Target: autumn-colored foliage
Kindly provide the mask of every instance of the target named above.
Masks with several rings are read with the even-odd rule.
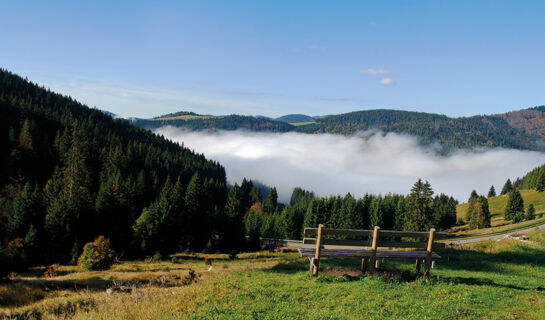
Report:
[[[58,265],[54,264],[53,265],[49,265],[43,275],[43,277],[48,278],[53,278],[57,276]]]
[[[81,255],[78,259],[78,264],[82,269],[87,270],[107,270],[114,263],[115,255],[115,251],[111,249],[110,240],[102,236],[100,236],[92,242],[87,243],[84,247],[83,253]]]

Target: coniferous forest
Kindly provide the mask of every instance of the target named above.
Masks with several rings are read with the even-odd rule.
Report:
[[[0,259],[3,273],[29,265],[76,261],[86,243],[102,235],[109,239],[119,259],[157,255],[165,257],[169,254],[182,251],[229,252],[260,248],[260,238],[278,238],[301,239],[304,227],[314,227],[321,223],[333,228],[372,228],[377,225],[384,229],[411,230],[446,229],[456,224],[456,200],[443,194],[435,196],[429,183],[418,180],[407,196],[393,194],[379,195],[315,197],[313,192],[295,188],[288,204],[279,204],[277,190],[272,186],[265,197],[260,186],[245,178],[240,185],[227,186],[225,170],[221,165],[125,120],[116,120],[99,110],[90,108],[68,97],[51,92],[7,71],[0,71],[1,136],[0,207]]]
[[[115,120],[98,110],[89,108],[68,97],[51,92],[2,69],[0,73],[0,191],[0,258],[4,260],[0,264],[5,268],[27,264],[75,261],[85,243],[100,235],[110,238],[114,249],[125,257],[178,250],[202,250],[212,240],[212,234],[226,234],[223,209],[226,197],[225,170],[221,165],[174,143],[122,120]]]

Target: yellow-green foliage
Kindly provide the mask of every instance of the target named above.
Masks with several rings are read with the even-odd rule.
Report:
[[[538,192],[535,190],[521,190],[520,192],[522,197],[523,197],[525,208],[530,204],[534,204],[536,211],[537,216],[545,210],[545,192]],[[507,205],[508,195],[499,195],[501,196],[492,197],[488,199],[490,212],[493,217],[496,215],[503,215],[506,205]],[[457,219],[463,219],[465,220],[468,207],[468,202],[457,205]]]
[[[310,122],[304,122],[294,123],[290,123],[291,125],[296,126],[301,126],[313,124],[315,124],[318,122],[312,121]]]
[[[78,264],[82,269],[87,270],[106,270],[113,264],[115,256],[115,252],[111,248],[110,244],[110,240],[101,236],[100,236],[94,241],[86,244],[82,253],[78,260]]]

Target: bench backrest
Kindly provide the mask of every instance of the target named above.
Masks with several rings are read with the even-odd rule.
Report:
[[[372,247],[375,243],[375,247],[390,248],[419,248],[426,249],[431,245],[435,248],[444,248],[446,244],[442,243],[434,242],[435,239],[445,238],[447,234],[443,232],[435,232],[435,229],[430,229],[430,232],[395,231],[389,230],[380,230],[379,226],[372,230],[348,229],[334,229],[322,227],[321,233],[322,237],[320,240],[318,236],[319,232],[319,228],[304,228],[304,235],[303,244],[317,244],[319,241],[321,245],[351,246]],[[372,237],[372,240],[335,239],[327,236],[347,236],[363,238],[366,237]],[[429,240],[424,242],[410,241],[394,241],[393,238],[411,238],[424,239]],[[380,240],[380,238],[387,238],[390,240]]]

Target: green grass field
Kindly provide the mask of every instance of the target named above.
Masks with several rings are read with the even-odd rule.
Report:
[[[537,213],[545,212],[545,192],[538,192],[534,190],[521,190],[520,192],[523,198],[525,206],[526,207],[530,204],[534,204]],[[508,199],[508,195],[502,195],[494,197],[488,199],[490,211],[493,217],[496,216],[503,215]],[[457,206],[457,218],[460,219],[460,218],[464,219],[468,208],[468,202],[461,204]]]
[[[180,116],[164,117],[158,118],[154,118],[150,120],[156,121],[173,120],[183,120],[202,119],[206,119],[213,118],[209,116],[193,115],[182,115]]]
[[[26,306],[3,306],[0,310],[4,315],[39,314],[43,319],[68,317],[76,319],[545,319],[545,232],[530,234],[531,244],[507,240],[446,249],[439,252],[443,257],[429,280],[416,277],[413,262],[383,261],[377,275],[360,275],[357,270],[360,263],[357,259],[322,260],[322,273],[314,279],[308,271],[308,262],[296,253],[260,253],[240,255],[238,260],[227,260],[226,256],[208,255],[212,259],[212,271],[198,256],[182,256],[178,263],[145,261],[125,262],[114,266],[112,270],[100,272],[81,272],[70,266],[61,267],[63,274],[56,278],[46,280],[30,275],[21,275],[19,285],[37,289],[45,287],[47,281],[59,283],[86,279],[90,283],[120,278],[126,280],[139,279],[141,284],[129,293],[115,293],[108,297],[104,294],[104,287],[86,286],[79,282],[79,290],[68,284],[60,290],[51,285],[40,301],[28,302]],[[0,301],[13,290],[14,283],[0,284]],[[196,270],[195,281],[184,282],[174,276],[186,277],[188,270]],[[147,284],[141,279],[165,279],[175,279]]]
[[[291,125],[296,126],[302,126],[307,125],[314,124],[318,123],[314,121],[309,121],[311,122],[304,122],[294,123],[290,123]]]

